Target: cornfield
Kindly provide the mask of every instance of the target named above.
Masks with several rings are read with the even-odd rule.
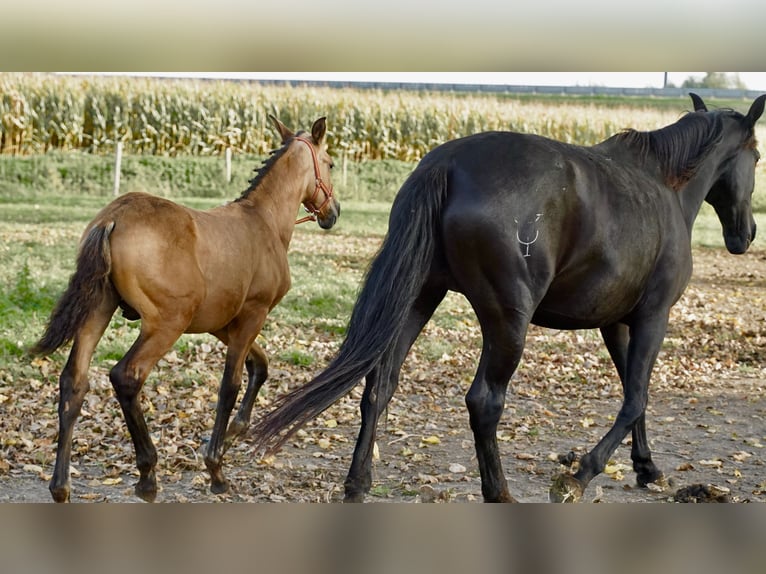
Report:
[[[103,77],[74,77],[43,74],[0,74],[0,153],[18,155],[42,154],[51,150],[113,153],[116,142],[122,141],[126,153],[170,156],[183,155],[218,155],[229,147],[236,153],[265,155],[278,144],[266,114],[273,113],[289,126],[307,128],[316,117],[328,116],[330,152],[351,160],[388,159],[415,161],[443,141],[481,131],[501,129],[534,133],[573,143],[593,144],[625,128],[654,129],[677,120],[680,112],[640,107],[608,107],[580,103],[556,105],[514,99],[500,94],[462,94],[389,90],[342,89],[301,85],[281,86],[249,82]]]

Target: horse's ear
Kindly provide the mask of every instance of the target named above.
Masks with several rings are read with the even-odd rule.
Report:
[[[279,133],[283,144],[288,140],[294,136],[294,133],[281,122],[273,115],[269,114],[268,117],[272,122]]]
[[[704,112],[708,111],[705,104],[700,96],[694,93],[690,93],[689,95],[692,100],[694,107],[694,112],[700,112],[700,111]]]
[[[754,126],[755,122],[760,118],[764,111],[764,104],[766,101],[766,93],[756,98],[756,99],[751,106],[750,110],[748,112],[746,117],[746,121],[749,122],[749,125]]]
[[[317,120],[314,123],[311,131],[313,140],[317,146],[321,145],[326,134],[326,117],[322,117]]]

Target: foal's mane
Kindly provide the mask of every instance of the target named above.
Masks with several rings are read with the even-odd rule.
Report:
[[[617,135],[618,141],[638,149],[643,160],[651,153],[659,162],[666,182],[670,187],[677,190],[691,179],[712,150],[723,139],[723,116],[742,116],[737,112],[727,109],[720,109],[713,113],[705,113],[689,112],[674,124],[652,131],[644,132],[628,129]]]
[[[248,188],[242,192],[241,196],[236,201],[240,201],[246,199],[252,191],[256,189],[274,165],[284,154],[293,140],[295,138],[290,138],[279,148],[271,151],[269,157],[265,159],[262,165],[254,170],[256,173],[255,177],[249,181],[250,184]],[[306,132],[301,131],[301,132],[296,133],[294,137],[301,136]]]

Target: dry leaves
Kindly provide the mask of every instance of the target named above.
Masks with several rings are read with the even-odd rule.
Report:
[[[658,465],[684,482],[705,484],[714,480],[727,484],[729,499],[766,501],[764,474],[766,426],[766,252],[756,249],[739,258],[710,250],[696,251],[694,281],[672,312],[668,337],[653,374],[647,420],[649,438]],[[344,481],[358,431],[361,386],[295,435],[277,456],[259,460],[244,439],[234,443],[223,461],[233,492],[220,497],[210,494],[202,455],[212,427],[225,348],[209,336],[188,339],[163,358],[145,386],[142,402],[159,455],[160,500],[285,501],[323,502],[342,499]],[[464,400],[478,363],[482,334],[466,300],[451,294],[415,345],[403,368],[400,386],[379,426],[373,466],[374,500],[470,501],[482,498],[477,463]],[[561,470],[558,453],[573,451],[572,463],[596,444],[613,422],[621,402],[622,388],[598,332],[566,332],[530,327],[523,360],[510,385],[497,439],[513,495],[523,500],[546,500],[551,477]],[[0,500],[48,499],[47,484],[55,457],[57,378],[66,357],[59,355],[13,366],[13,375],[0,370]],[[91,367],[91,389],[75,430],[73,446],[73,500],[134,500],[131,490],[137,478],[133,448],[108,378],[109,363],[96,363]],[[255,406],[254,417],[269,409],[275,396],[305,382],[333,357],[341,337],[308,326],[269,325],[269,336],[259,339],[271,359],[270,376]],[[628,439],[586,493],[587,500],[664,500],[635,485]],[[339,249],[336,257],[365,260],[380,240],[328,236],[320,249]],[[313,365],[299,366],[274,358],[291,347],[313,356]],[[311,235],[303,248],[318,250]]]

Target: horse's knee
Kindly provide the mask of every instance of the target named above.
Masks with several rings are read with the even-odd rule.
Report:
[[[240,387],[240,385],[233,381],[229,382],[223,381],[219,390],[219,408],[224,409],[226,413],[231,413],[235,405]]]
[[[498,422],[502,414],[504,407],[504,396],[491,393],[481,393],[469,391],[465,398],[466,406],[470,416],[470,424],[474,433],[485,434],[489,432],[494,433]]]

